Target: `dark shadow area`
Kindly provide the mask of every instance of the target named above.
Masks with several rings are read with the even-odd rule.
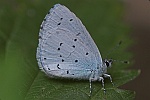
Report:
[[[141,73],[139,77],[123,86],[122,87],[122,88],[129,89],[136,91],[136,96],[135,100],[149,100],[150,98],[149,92],[150,88],[149,72],[150,70],[149,62],[150,58],[150,1],[148,0],[124,0],[126,14],[125,16],[125,20],[130,26],[132,30],[131,31],[131,35],[134,40],[135,41],[133,46],[129,49],[133,52],[134,56],[134,58],[133,58],[135,62],[133,67],[132,68],[136,69],[140,69],[141,71]]]

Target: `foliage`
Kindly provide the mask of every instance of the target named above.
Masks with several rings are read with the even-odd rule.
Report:
[[[93,94],[91,98],[89,98],[89,82],[87,81],[65,80],[51,79],[46,76],[39,70],[35,56],[38,42],[38,34],[40,25],[44,17],[49,10],[54,4],[58,3],[62,4],[66,6],[78,16],[82,21],[92,36],[100,50],[103,58],[105,58],[109,50],[110,50],[121,40],[125,41],[122,45],[108,56],[115,59],[124,60],[129,60],[133,55],[125,50],[131,43],[131,39],[129,38],[128,29],[122,21],[122,16],[123,8],[121,3],[117,0],[110,1],[108,0],[96,0],[92,1],[88,0],[71,0],[35,0],[16,0],[10,1],[6,0],[4,1],[0,1],[0,50],[0,100],[24,100],[22,99],[31,100],[90,100],[88,99],[95,100],[103,99],[112,100],[131,100],[135,97],[135,92],[120,89],[116,88],[122,85],[135,78],[139,73],[139,71],[125,69],[130,65],[119,63],[114,63],[113,68],[108,71],[112,76],[115,86],[113,87],[110,81],[106,79],[105,83],[106,89],[106,94],[104,94],[101,88],[101,84],[98,82],[93,82]]]

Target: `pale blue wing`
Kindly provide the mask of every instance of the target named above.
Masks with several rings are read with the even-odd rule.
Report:
[[[91,70],[96,70],[99,66],[96,64],[102,64],[102,59],[97,47],[89,34],[86,29],[81,22],[69,9],[64,6],[57,4],[50,11],[46,16],[43,22],[42,23],[39,35],[39,44],[37,50],[37,58],[40,69],[43,69],[47,74],[57,76],[74,78],[79,77],[85,77],[85,76],[89,77]]]
[[[83,43],[89,47],[92,52],[94,52],[95,55],[97,60],[98,60],[101,65],[102,61],[100,53],[96,45],[88,32],[85,27],[82,23],[79,18],[77,18],[75,14],[71,12],[68,8],[62,5],[58,4],[57,4],[51,9],[50,9],[49,13],[46,15],[45,20],[47,20],[42,22],[44,23],[40,26],[43,28],[49,29],[51,30],[52,28],[52,30],[59,27],[60,28],[64,28],[69,30],[73,32],[72,33],[76,35],[79,39],[81,39]]]

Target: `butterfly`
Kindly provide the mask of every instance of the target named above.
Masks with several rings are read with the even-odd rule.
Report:
[[[57,78],[55,77],[64,78],[74,79],[85,80],[89,80],[90,86],[90,95],[91,97],[92,89],[92,84],[90,84],[94,81],[98,81],[102,82],[103,89],[105,92],[104,85],[104,78],[110,78],[111,83],[112,82],[112,78],[111,77],[107,72],[107,68],[111,67],[113,60],[109,59],[110,60],[104,59],[103,61],[100,53],[96,45],[88,32],[85,27],[82,23],[79,18],[77,18],[75,14],[71,12],[68,8],[60,4],[56,4],[53,8],[51,8],[47,15],[45,17],[41,25],[39,33],[39,44],[38,44],[36,57],[38,62],[39,68],[47,75],[52,78]]]

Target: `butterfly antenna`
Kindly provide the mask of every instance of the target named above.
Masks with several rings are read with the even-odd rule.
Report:
[[[115,60],[113,59],[114,62],[119,62],[127,64],[131,63],[128,61],[119,60]]]
[[[107,55],[109,55],[119,47],[122,43],[122,41],[119,41],[119,43],[107,53],[106,58],[109,56]]]

